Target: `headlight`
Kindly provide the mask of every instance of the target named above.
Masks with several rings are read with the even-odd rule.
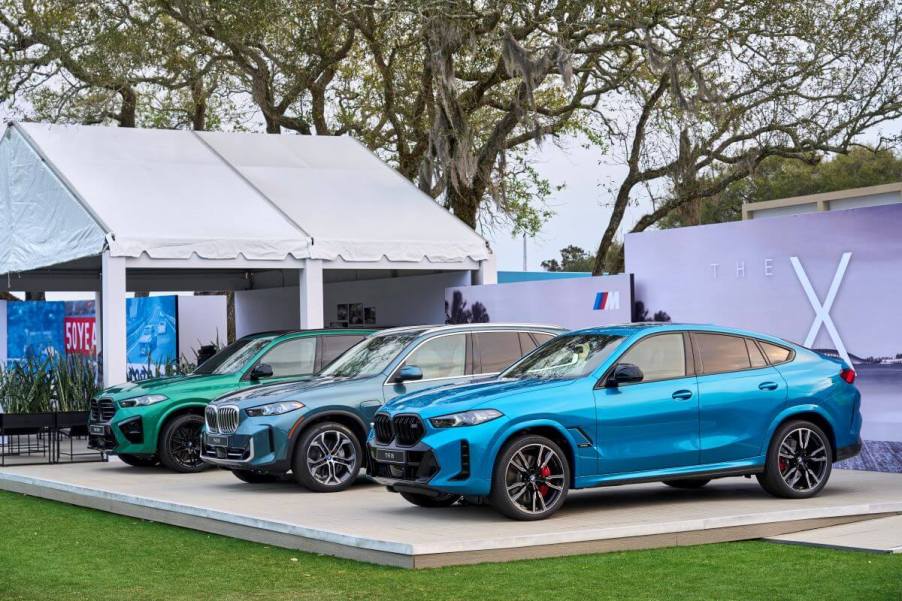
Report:
[[[286,401],[263,405],[245,410],[246,414],[250,417],[278,415],[290,412],[305,407],[303,403],[296,401]]]
[[[125,400],[119,402],[119,405],[124,408],[140,406],[146,406],[155,404],[168,399],[167,395],[153,394],[151,395],[145,395]]]
[[[493,409],[480,409],[431,418],[430,421],[433,426],[437,428],[441,428],[476,425],[493,420],[503,415],[501,412]]]

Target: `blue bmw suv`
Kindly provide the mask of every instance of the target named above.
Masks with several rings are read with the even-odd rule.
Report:
[[[816,495],[827,483],[833,462],[856,455],[860,449],[860,393],[853,384],[856,375],[849,365],[777,338],[752,332],[709,326],[666,324],[633,324],[583,330],[562,335],[539,347],[491,381],[437,388],[399,397],[376,413],[368,442],[369,475],[414,504],[427,507],[448,506],[463,498],[475,503],[488,501],[507,517],[524,520],[546,519],[562,506],[570,489],[659,480],[678,488],[700,488],[714,478],[754,474],[765,490],[779,497],[804,498]]]
[[[399,395],[448,383],[461,383],[494,376],[526,354],[565,330],[552,326],[483,323],[439,326],[422,326],[388,329],[371,335],[339,357],[317,376],[300,382],[255,387],[220,397],[206,407],[200,458],[205,462],[228,469],[244,482],[259,483],[281,479],[290,472],[298,483],[316,492],[337,492],[351,486],[365,462],[364,447],[368,428],[374,414],[386,402]]]

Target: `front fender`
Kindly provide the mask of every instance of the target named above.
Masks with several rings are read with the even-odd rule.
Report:
[[[482,462],[487,472],[485,476],[490,482],[493,470],[499,454],[502,448],[510,439],[527,430],[542,428],[553,428],[568,444],[570,449],[563,449],[568,453],[571,466],[571,484],[580,468],[577,464],[579,460],[576,451],[578,443],[567,429],[561,423],[549,418],[533,418],[520,421],[511,421],[502,429],[495,433],[490,445],[488,457],[491,461]]]

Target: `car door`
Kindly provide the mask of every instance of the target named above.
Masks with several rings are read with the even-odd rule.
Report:
[[[597,433],[596,437],[599,456],[599,473],[607,475],[687,466],[697,464],[699,455],[698,426],[698,393],[688,335],[681,332],[666,332],[641,338],[622,354],[616,364],[634,364],[642,370],[643,381],[613,387],[602,384],[595,388]]]
[[[464,332],[437,335],[422,342],[405,357],[385,382],[384,391],[385,403],[399,395],[441,385],[467,382],[472,379],[472,348],[470,336]],[[394,373],[406,366],[417,366],[423,371],[423,379],[399,383],[394,382]]]
[[[785,381],[776,369],[768,364],[756,342],[746,337],[709,332],[694,332],[691,334],[698,361],[698,372],[701,457],[702,464],[720,463],[751,458],[761,454],[767,429],[785,404],[787,393]]]

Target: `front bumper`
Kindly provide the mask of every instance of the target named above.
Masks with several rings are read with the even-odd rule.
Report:
[[[116,416],[107,422],[89,421],[88,426],[88,449],[109,452],[121,452],[139,454],[146,452],[144,420],[139,415],[134,415],[116,421]]]
[[[202,435],[201,458],[204,462],[227,469],[233,469],[282,474],[291,470],[291,451],[294,447],[291,434],[292,425],[304,416],[294,415],[286,419],[284,415],[264,418],[245,418],[234,433],[221,433],[211,432],[205,427]]]

